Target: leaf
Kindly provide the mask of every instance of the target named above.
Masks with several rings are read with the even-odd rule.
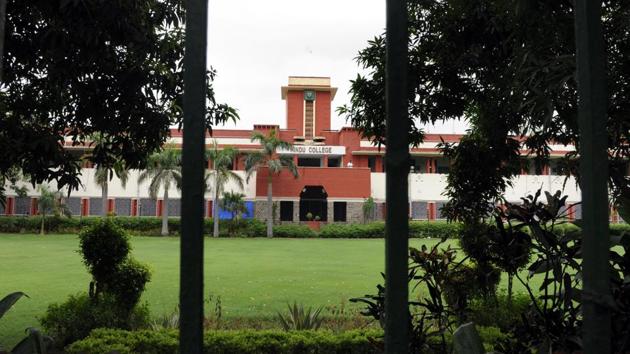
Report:
[[[15,292],[6,296],[1,300],[0,301],[0,318],[2,318],[7,311],[22,297],[24,296],[28,298],[28,297],[29,296],[22,292]]]
[[[533,275],[548,272],[553,266],[554,264],[555,263],[549,260],[539,259],[530,265],[529,269],[528,267],[529,273],[529,277],[532,277]]]

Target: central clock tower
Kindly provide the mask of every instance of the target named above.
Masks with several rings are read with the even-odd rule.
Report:
[[[316,145],[321,145],[325,144],[325,137],[323,132],[330,130],[331,118],[331,103],[336,93],[337,88],[331,86],[329,77],[304,77],[290,76],[288,85],[281,88],[281,97],[286,101],[287,107],[287,112],[286,123],[287,129],[295,131],[293,139],[293,144]]]

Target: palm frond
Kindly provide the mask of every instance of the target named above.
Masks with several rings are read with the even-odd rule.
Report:
[[[284,166],[296,179],[299,175],[298,170],[292,157],[290,156],[280,156],[280,161],[283,167]]]
[[[264,164],[266,157],[263,153],[257,151],[251,153],[247,155],[245,162],[246,178],[248,182],[251,176],[258,168]]]

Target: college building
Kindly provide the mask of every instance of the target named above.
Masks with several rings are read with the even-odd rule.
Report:
[[[331,109],[338,88],[332,86],[329,77],[289,77],[287,85],[280,88],[280,98],[286,106],[286,115],[280,125],[254,125],[252,130],[214,129],[211,136],[206,134],[206,145],[209,149],[215,140],[220,148],[232,146],[239,150],[239,155],[233,164],[233,170],[245,178],[244,163],[247,154],[260,149],[259,145],[249,140],[253,131],[268,132],[275,129],[281,139],[293,144],[292,149],[277,151],[281,155],[291,156],[298,167],[299,177],[295,178],[286,170],[275,176],[272,185],[274,206],[267,205],[267,171],[261,169],[247,180],[242,191],[233,184],[226,185],[226,190],[244,193],[249,212],[245,217],[266,218],[268,208],[273,206],[278,223],[307,221],[307,215],[318,218],[323,222],[363,222],[362,206],[370,196],[376,204],[374,219],[383,219],[387,209],[385,202],[385,169],[384,156],[386,147],[378,147],[363,139],[356,129],[347,127],[336,130],[331,129]],[[429,134],[418,147],[409,148],[411,154],[409,181],[410,219],[431,220],[443,219],[440,208],[447,201],[443,194],[450,163],[436,147],[441,141],[457,143],[462,136],[455,134]],[[562,190],[572,205],[567,212],[570,219],[581,219],[580,194],[575,179],[557,174],[557,159],[574,150],[573,146],[551,145],[551,162],[539,169],[532,166],[514,178],[512,187],[507,190],[505,196],[508,201],[518,202],[520,198],[533,193],[540,188],[552,192]],[[107,206],[109,212],[127,216],[159,216],[166,207],[170,216],[180,216],[180,192],[173,186],[167,205],[160,199],[155,200],[149,197],[148,182],[138,183],[139,171],[132,171],[124,188],[116,177],[110,182]],[[94,181],[94,168],[87,163],[82,170],[82,189],[73,192],[66,202],[72,213],[79,216],[100,215],[102,206],[100,187]],[[15,215],[37,215],[37,190],[30,188],[28,198],[9,195],[6,208],[0,210],[0,214]],[[182,132],[172,128],[169,143],[178,149],[182,147]],[[208,218],[212,213],[212,197],[210,191],[206,196],[205,211]],[[77,154],[85,154],[86,147],[73,145],[69,138],[66,148],[77,150]],[[614,223],[618,218],[613,211],[611,218]],[[220,212],[221,217],[227,217],[226,213]],[[523,155],[526,159],[527,151],[523,150]]]

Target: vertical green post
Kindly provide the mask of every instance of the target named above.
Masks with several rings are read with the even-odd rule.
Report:
[[[584,353],[611,353],[611,317],[609,308],[604,305],[611,297],[609,279],[608,262],[610,242],[608,232],[608,191],[607,187],[608,171],[607,138],[606,122],[607,116],[607,103],[604,41],[601,20],[601,0],[575,0],[575,16],[578,88],[579,94],[579,115],[578,120],[580,132],[579,150],[583,215],[583,313],[584,317],[583,332]]]
[[[386,122],[387,126],[386,147],[386,203],[387,207],[386,224],[386,239],[385,246],[386,260],[385,271],[386,275],[385,310],[386,315],[385,332],[385,351],[390,354],[407,353],[409,340],[408,285],[407,279],[408,269],[408,186],[409,158],[407,92],[407,55],[408,51],[407,26],[407,5],[405,0],[386,0]]]
[[[184,60],[184,110],[182,166],[182,205],[181,232],[180,275],[180,353],[193,354],[201,354],[203,350],[203,206],[204,193],[203,189],[205,164],[204,157],[205,144],[206,78],[207,14],[207,0],[186,0],[186,10],[185,49]]]

